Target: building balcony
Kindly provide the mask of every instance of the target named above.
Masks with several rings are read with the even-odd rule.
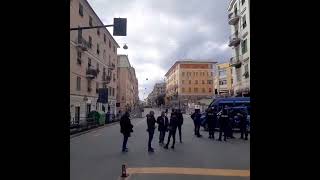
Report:
[[[97,69],[96,69],[91,66],[89,68],[88,66],[86,73],[86,77],[92,79],[96,77],[97,75]]]
[[[109,84],[111,80],[111,76],[104,74],[102,77],[102,82],[108,84]]]
[[[239,22],[240,16],[238,14],[233,12],[234,13],[230,13],[228,16],[228,24],[230,25],[234,25]]]
[[[235,33],[230,36],[229,37],[229,47],[234,46],[235,46],[235,47],[239,45],[241,40],[239,37],[239,34],[237,30]]]
[[[109,69],[112,70],[116,69],[115,68],[115,64],[113,63],[109,65]]]
[[[230,60],[230,65],[236,68],[240,68],[242,64],[241,59],[242,61],[242,56],[234,56],[236,57],[232,57]]]
[[[78,38],[78,40],[76,46],[80,51],[87,51],[91,46],[91,44],[83,38],[81,37],[82,38]]]

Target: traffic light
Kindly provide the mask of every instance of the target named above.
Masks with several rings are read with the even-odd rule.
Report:
[[[114,18],[114,22],[113,33],[114,36],[126,36],[127,34],[127,19],[125,18]]]

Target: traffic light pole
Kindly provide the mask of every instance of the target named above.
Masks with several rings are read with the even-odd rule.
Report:
[[[106,25],[100,26],[96,26],[82,27],[74,28],[70,28],[70,31],[76,30],[91,29],[97,28],[110,27],[114,26],[114,24],[110,25]]]

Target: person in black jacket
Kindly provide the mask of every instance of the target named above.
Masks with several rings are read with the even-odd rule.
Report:
[[[159,133],[160,131],[159,140],[159,144],[162,144],[163,146],[164,142],[165,134],[167,130],[167,128],[169,124],[169,122],[167,116],[166,117],[165,112],[163,112],[160,114],[162,115],[157,118],[158,128]]]
[[[200,116],[201,118],[200,109],[195,109],[195,111],[191,116],[191,117],[193,120],[195,128],[194,127],[195,133],[195,135],[198,137],[202,137],[202,135],[200,133],[200,127],[201,121]]]
[[[177,112],[178,125],[177,128],[178,126],[179,135],[180,143],[182,143],[181,126],[182,128],[183,120],[183,114],[181,113],[181,109],[178,109]]]
[[[173,143],[171,147],[173,149],[174,149],[175,141],[175,137],[176,131],[178,124],[177,114],[174,109],[172,109],[171,118],[170,116],[170,121],[168,129],[169,129],[169,134],[167,143],[164,148],[167,149],[168,149],[168,146],[170,142],[171,136],[173,139]]]
[[[120,124],[120,131],[123,135],[124,137],[123,139],[122,152],[126,152],[128,151],[127,144],[128,139],[130,136],[131,132],[133,132],[133,124],[132,126],[129,116],[130,118],[130,116],[129,112],[125,112],[125,114],[121,117]]]
[[[223,107],[219,120],[219,139],[217,140],[221,141],[222,135],[222,131],[224,136],[224,141],[226,141],[227,135],[227,127],[229,120],[228,112],[226,108],[227,107]]]
[[[243,139],[244,138],[243,135],[245,135],[245,141],[246,140],[248,140],[248,135],[247,126],[248,124],[246,115],[243,111],[242,114],[240,111],[237,115],[239,119],[240,123],[239,121],[241,135],[240,139]]]
[[[210,139],[214,139],[214,131],[216,126],[217,120],[217,113],[215,108],[213,107],[211,108],[209,108],[207,112],[207,120],[209,133],[209,137]]]
[[[154,152],[154,147],[153,149],[151,145],[154,134],[155,129],[155,125],[156,121],[154,116],[154,112],[152,111],[150,111],[150,113],[146,115],[147,119],[147,128],[148,126],[147,130],[149,135],[148,146],[148,151],[150,152]]]

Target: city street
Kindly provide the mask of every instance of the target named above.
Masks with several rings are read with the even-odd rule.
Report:
[[[246,141],[239,139],[240,134],[235,133],[236,139],[228,139],[228,142],[221,142],[214,140],[208,139],[208,132],[201,130],[202,138],[195,137],[193,133],[193,124],[192,120],[188,114],[184,114],[184,123],[182,127],[182,138],[183,144],[179,142],[178,130],[176,136],[176,142],[175,149],[165,149],[158,144],[159,133],[156,129],[153,141],[154,153],[149,153],[147,149],[148,135],[145,114],[151,110],[145,108],[144,118],[131,119],[134,131],[129,139],[128,144],[129,152],[125,153],[121,152],[121,148],[123,137],[120,131],[120,127],[119,123],[104,127],[76,137],[70,138],[70,180],[115,180],[120,179],[122,164],[126,164],[130,175],[127,179],[134,180],[145,180],[150,179],[157,180],[164,179],[169,180],[182,178],[186,180],[196,179],[199,180],[207,180],[211,179],[220,180],[250,179],[250,140]],[[159,116],[160,112],[155,110],[155,117]],[[218,137],[217,131],[214,138]],[[166,143],[168,132],[165,138]]]

